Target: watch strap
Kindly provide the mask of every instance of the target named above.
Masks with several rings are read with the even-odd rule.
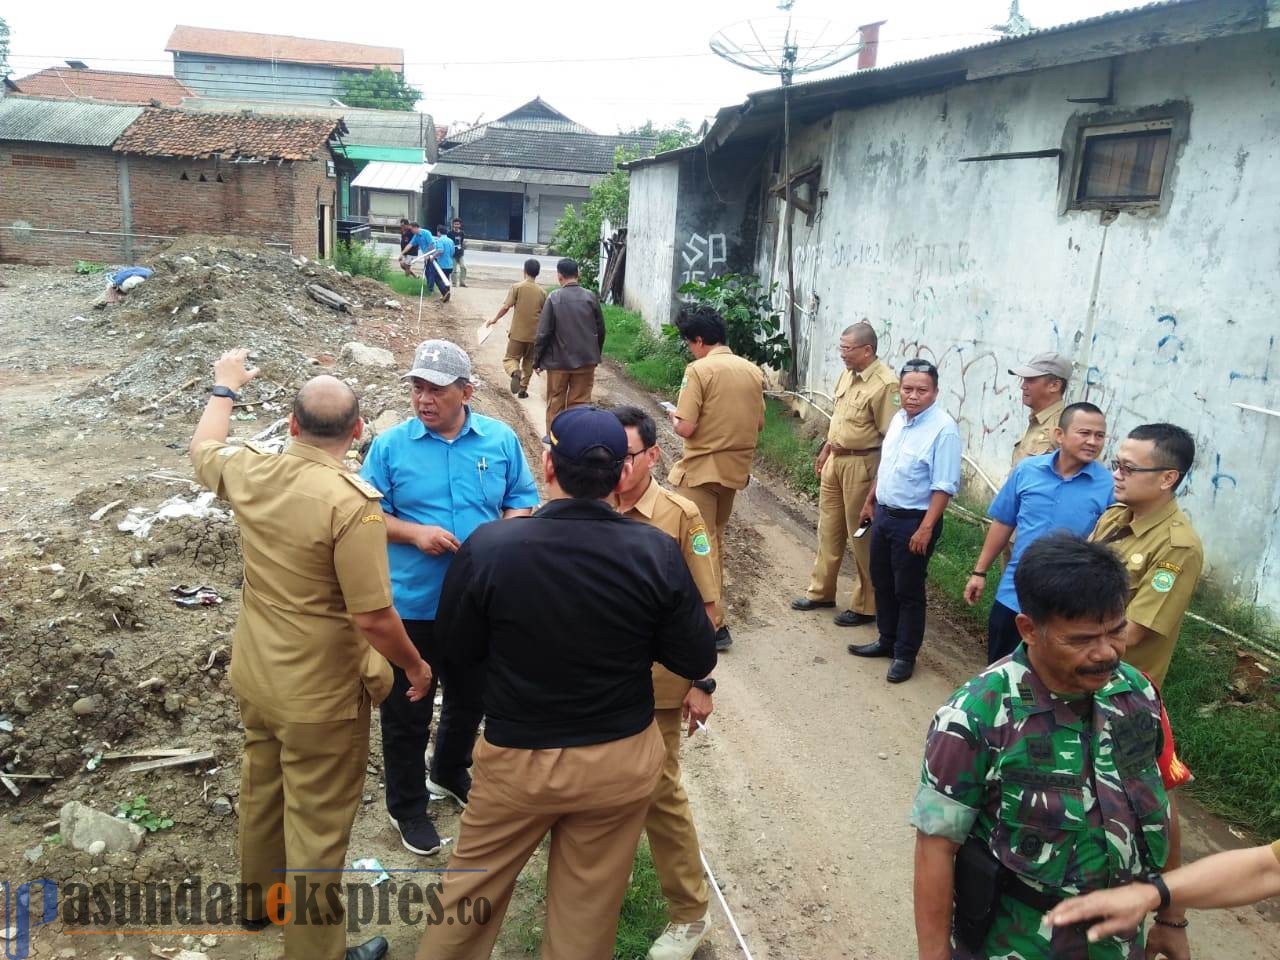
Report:
[[[1170,906],[1171,900],[1171,894],[1162,876],[1158,873],[1153,873],[1148,879],[1149,883],[1156,888],[1160,898],[1159,904],[1157,908],[1157,912],[1165,910]]]
[[[215,385],[210,392],[212,396],[228,398],[236,403],[239,399],[238,394],[230,388],[223,385]]]

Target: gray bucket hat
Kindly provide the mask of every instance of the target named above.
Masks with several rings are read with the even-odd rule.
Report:
[[[421,343],[416,349],[412,368],[401,378],[406,380],[418,378],[438,386],[448,386],[460,379],[470,381],[472,377],[471,363],[467,354],[457,345],[447,340],[433,339]]]

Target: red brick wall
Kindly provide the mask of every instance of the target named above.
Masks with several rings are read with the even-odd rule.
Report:
[[[325,161],[237,164],[207,160],[131,156],[127,158],[133,234],[174,235],[193,233],[242,236],[292,245],[293,253],[316,257],[318,203],[335,204],[337,180],[327,178]],[[0,261],[65,264],[81,259],[120,263],[125,259],[122,238],[50,233],[7,229],[18,222],[35,228],[110,231],[123,230],[116,155],[104,148],[57,147],[52,145],[0,143]],[[141,259],[160,242],[138,238],[134,240],[134,259]]]

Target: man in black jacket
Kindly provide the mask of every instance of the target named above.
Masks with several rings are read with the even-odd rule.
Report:
[[[715,666],[714,633],[678,543],[656,528],[625,519],[605,499],[626,485],[630,473],[625,432],[614,414],[586,406],[562,412],[552,425],[543,464],[550,501],[530,518],[479,527],[459,549],[444,582],[437,628],[454,663],[485,669],[485,731],[475,753],[472,789],[440,899],[444,918],[484,901],[492,913],[485,922],[428,925],[418,956],[422,960],[463,960],[490,955],[519,872],[545,835],[551,833],[542,957],[547,960],[611,957],[619,913],[634,853],[664,758],[664,744],[655,722],[651,664],[656,661],[689,680],[707,676]]]
[[[557,262],[557,278],[560,288],[551,292],[543,306],[535,336],[534,366],[537,371],[546,371],[547,425],[548,429],[561,411],[591,403],[595,369],[600,361],[606,334],[601,306],[595,294],[579,284],[579,265],[570,257]]]

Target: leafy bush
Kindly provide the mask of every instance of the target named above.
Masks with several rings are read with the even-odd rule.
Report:
[[[150,809],[148,798],[144,795],[138,795],[129,801],[118,803],[116,817],[125,819],[137,824],[149,832],[155,832],[173,827],[175,822],[167,816],[158,814]]]
[[[339,270],[347,272],[353,275],[370,277],[377,280],[385,280],[389,267],[388,257],[378,251],[377,246],[371,242],[367,243],[353,244],[348,240],[338,241],[334,248],[333,265]]]
[[[593,290],[598,287],[600,260],[599,254],[601,225],[607,219],[616,228],[625,224],[628,206],[629,174],[624,170],[616,168],[599,183],[592,187],[590,197],[581,203],[567,206],[555,229],[551,244],[561,256],[574,259],[579,265],[581,285]],[[625,162],[626,156],[620,148],[615,157],[615,163]]]
[[[711,306],[718,311],[726,323],[729,347],[738,355],[777,370],[787,369],[791,362],[791,346],[782,328],[781,316],[773,307],[773,293],[779,285],[775,282],[766,291],[757,276],[730,273],[711,278],[704,282],[688,282],[678,287],[678,292],[687,296],[695,303]]]
[[[82,260],[77,260],[74,266],[74,271],[76,274],[87,275],[95,274],[104,272],[108,270],[107,264]]]
[[[605,355],[621,363],[629,376],[644,387],[672,398],[676,396],[686,365],[692,360],[673,326],[665,327],[661,336],[655,336],[646,325],[640,315],[614,305],[604,305],[603,310],[606,328]]]

